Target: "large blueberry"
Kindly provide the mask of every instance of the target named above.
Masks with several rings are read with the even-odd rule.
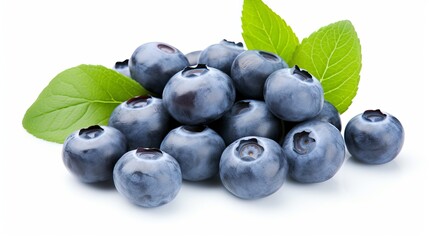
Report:
[[[226,146],[222,138],[213,130],[205,126],[181,126],[170,131],[161,144],[161,149],[175,158],[178,162],[181,168],[183,179],[191,181],[199,181],[208,179],[218,174],[220,157]]]
[[[160,145],[163,139],[170,129],[170,116],[164,107],[161,99],[149,96],[140,96],[138,97],[132,98],[122,103],[115,108],[110,117],[109,122],[109,126],[115,127],[123,133],[127,139],[128,143],[129,149],[135,149],[138,147],[152,147],[159,148]]]
[[[256,199],[265,197],[274,193],[280,188],[285,180],[288,168],[285,156],[282,149],[278,143],[270,139],[261,137],[249,136],[237,140],[228,146],[222,154],[220,162],[220,167],[219,171],[221,180],[226,189],[237,197],[245,199]]]
[[[231,71],[231,67],[234,60],[240,53],[244,51],[243,45],[241,42],[237,43],[230,41],[224,40],[216,44],[211,45],[202,51],[200,54],[198,62],[200,64],[206,64],[206,65],[220,70],[229,75]]]
[[[173,200],[176,196],[181,188],[182,180],[180,166],[174,158],[168,154],[158,149],[152,148],[137,148],[126,153],[119,159],[114,168],[113,175],[114,184],[119,193],[135,204],[144,207],[155,207],[163,205]]]
[[[188,61],[185,55],[176,48],[168,44],[160,42],[149,42],[138,47],[133,53],[129,62],[129,68],[131,77],[142,85],[147,90],[158,96],[161,95],[165,85],[173,75],[184,68],[189,65]]]
[[[264,88],[264,98],[267,105],[271,112],[282,120],[295,122],[302,121],[315,117],[322,109],[324,101],[323,89],[319,81],[306,71],[301,69],[297,66],[290,68],[286,68],[278,70],[271,74],[266,80]]]
[[[195,66],[190,66],[179,72],[172,77],[165,87],[163,94],[163,102],[165,107],[173,118],[185,125],[193,125],[206,124],[219,118],[232,107],[235,99],[235,90],[232,81],[228,75],[215,68],[208,67],[202,64]]]
[[[282,58],[275,54],[268,52],[259,50],[248,50],[239,54],[233,62],[231,68],[231,77],[238,92],[244,97],[254,99],[263,99],[263,90],[266,79],[272,73],[277,70],[288,67],[287,63]]]
[[[289,166],[289,176],[296,181],[306,183],[316,183],[325,181],[333,177],[343,164],[345,156],[345,146],[343,138],[339,130],[331,124],[323,121],[314,120],[308,121],[298,124],[293,128],[289,132],[286,136],[283,147]]]
[[[346,126],[344,135],[347,148],[353,158],[359,161],[370,164],[383,164],[391,161],[398,155],[402,148],[404,141],[404,130],[402,125],[398,119],[390,114],[377,110],[367,110],[351,119]]]
[[[283,134],[282,121],[273,115],[268,109],[263,101],[255,100],[242,100],[235,103],[229,111],[225,113],[223,117],[214,123],[214,127],[219,133],[228,145],[238,139],[247,136],[257,136],[264,137],[279,141]]]
[[[92,183],[110,180],[112,177],[113,167],[118,160],[127,150],[127,145],[125,136],[117,129],[107,126],[101,126],[95,125],[74,132],[68,136],[63,145],[62,154],[63,161],[67,169],[74,175],[83,182]]]

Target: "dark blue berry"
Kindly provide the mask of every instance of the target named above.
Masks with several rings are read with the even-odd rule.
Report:
[[[116,164],[113,171],[113,176],[114,184],[119,193],[135,204],[144,207],[157,207],[168,203],[174,199],[180,190],[182,183],[182,178],[179,164],[172,156],[156,148],[138,148],[128,152],[121,157]]]
[[[383,164],[391,161],[398,155],[402,148],[404,141],[404,130],[402,125],[398,119],[390,114],[377,110],[367,110],[351,119],[346,126],[344,135],[347,148],[353,158],[361,162],[371,164]]]
[[[63,161],[68,170],[80,180],[87,183],[93,183],[111,180],[113,168],[118,159],[127,151],[127,145],[125,136],[118,130],[112,127],[95,125],[90,127],[81,129],[68,136],[63,145],[62,153]]]
[[[188,61],[185,55],[176,48],[168,44],[159,42],[149,42],[138,47],[133,53],[129,62],[129,68],[132,79],[136,80],[138,82],[147,90],[156,95],[160,96],[166,84],[173,75],[184,68],[189,65]]]
[[[163,102],[165,107],[173,118],[185,125],[193,125],[206,124],[220,118],[223,114],[231,108],[235,99],[235,90],[232,81],[228,75],[215,68],[208,67],[202,64],[198,64],[200,65],[188,67],[174,75],[166,85],[163,94]]]
[[[322,109],[324,101],[323,89],[319,81],[306,71],[296,66],[292,68],[284,68],[276,71],[267,78],[264,88],[264,98],[267,105],[271,112],[282,120],[296,122],[307,120],[316,116]]]

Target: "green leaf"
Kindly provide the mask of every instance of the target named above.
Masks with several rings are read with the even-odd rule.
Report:
[[[106,125],[111,113],[117,105],[126,100],[135,96],[147,94],[147,92],[135,81],[113,70],[102,66],[88,65],[82,65],[68,69],[58,74],[40,94],[36,100],[27,111],[22,122],[24,128],[30,133],[39,138],[53,142],[62,143],[69,134],[76,130],[93,125]]]
[[[354,28],[350,21],[344,20],[329,25],[321,28],[303,40],[301,44],[296,51],[292,63],[308,71],[320,81],[323,87],[325,99],[331,102],[337,109],[341,113],[345,112],[351,104],[353,99],[356,95],[360,78],[360,72],[362,64],[361,49],[360,41]]]
[[[248,49],[259,50],[263,50],[274,53],[280,56],[289,64],[291,60],[295,50],[299,43],[297,36],[281,17],[274,12],[261,0],[244,0],[242,15],[242,28],[243,32],[242,35],[245,43]]]

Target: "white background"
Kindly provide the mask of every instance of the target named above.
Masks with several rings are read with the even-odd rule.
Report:
[[[61,157],[61,145],[47,142],[33,137],[22,128],[21,123],[25,111],[54,76],[63,70],[83,63],[113,66],[114,62],[128,58],[137,46],[148,41],[162,41],[172,44],[185,53],[201,49],[222,39],[241,41],[241,0],[193,1],[189,0],[173,1],[79,1],[16,0],[0,2],[0,105],[0,239],[10,239],[28,235],[23,239],[60,236],[78,240],[84,237],[123,236],[133,235],[139,238],[190,235],[215,236],[219,235],[266,236],[277,235],[283,239],[290,239],[291,235],[335,238],[405,236],[420,239],[428,235],[428,202],[427,110],[428,64],[428,21],[423,17],[429,13],[427,4],[422,1],[331,1],[284,1],[264,0],[268,5],[292,26],[300,40],[322,26],[344,19],[351,20],[361,40],[363,60],[359,90],[353,104],[342,117],[344,126],[351,117],[367,109],[379,108],[398,117],[405,127],[406,139],[402,152],[393,162],[378,166],[360,165],[347,157],[345,163],[334,179],[318,184],[298,184],[288,180],[280,190],[270,197],[254,201],[244,201],[231,196],[220,184],[206,183],[197,184],[185,183],[176,199],[165,206],[153,209],[140,208],[131,204],[111,187],[86,185],[79,182],[64,168]]]

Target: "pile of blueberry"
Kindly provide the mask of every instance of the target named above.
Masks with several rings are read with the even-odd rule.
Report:
[[[113,180],[116,189],[133,203],[145,207],[156,207],[170,202],[178,194],[183,180],[190,181],[202,181],[219,176],[224,187],[239,198],[254,199],[265,197],[277,191],[285,181],[286,176],[303,183],[316,183],[325,181],[333,177],[344,163],[346,147],[355,160],[370,164],[381,164],[391,161],[400,153],[404,140],[404,130],[397,118],[379,110],[368,110],[350,120],[342,137],[340,115],[334,106],[325,100],[321,83],[307,71],[296,66],[290,67],[279,56],[265,51],[245,50],[242,44],[224,40],[201,51],[192,52],[185,55],[169,44],[154,42],[144,44],[137,48],[130,59],[116,64],[115,69],[137,81],[146,89],[151,92],[151,96],[137,96],[121,104],[112,112],[108,126],[91,126],[72,133],[66,140],[63,147],[63,160],[67,168],[82,181],[90,183]]]

